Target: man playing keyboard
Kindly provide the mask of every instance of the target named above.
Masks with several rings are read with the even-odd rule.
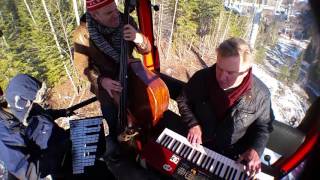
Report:
[[[261,170],[261,164],[260,157],[268,141],[269,135],[272,130],[272,123],[274,116],[271,107],[271,102],[270,93],[267,87],[256,77],[252,73],[252,59],[249,46],[243,39],[237,38],[231,38],[221,43],[217,49],[217,62],[213,66],[201,70],[195,73],[189,81],[177,100],[180,113],[183,120],[189,128],[187,138],[192,144],[199,144],[237,160],[245,164],[245,170],[248,176],[253,176]]]

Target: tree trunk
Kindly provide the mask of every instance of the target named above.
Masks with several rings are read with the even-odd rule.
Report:
[[[176,0],[175,3],[174,14],[173,16],[171,30],[169,40],[169,44],[167,49],[166,58],[166,59],[168,58],[171,47],[172,41],[173,32],[174,28],[175,20],[176,12],[177,10],[178,0]]]
[[[64,67],[68,77],[70,80],[72,85],[76,95],[77,93],[78,95],[78,90],[74,82],[68,69],[65,63],[63,62]]]
[[[3,42],[4,42],[4,46],[7,48],[9,48],[9,46],[4,36],[2,36]]]
[[[213,62],[214,58],[212,55],[216,55],[213,53],[215,52],[215,48],[214,43],[215,35],[217,32],[217,22],[215,19],[214,24],[215,25],[211,27],[214,27],[214,29],[212,33],[210,33],[210,36],[207,42],[207,46],[208,58],[209,63],[212,59]]]
[[[202,48],[200,49],[201,59],[204,60],[205,50],[206,52],[206,46],[207,36],[203,36],[205,37],[201,37],[201,44]]]
[[[76,19],[76,22],[78,26],[80,23],[80,21],[78,9],[77,0],[72,0],[73,2],[73,8]],[[58,0],[57,3],[59,2]]]
[[[83,0],[83,10],[85,14],[86,12],[86,0]]]
[[[190,42],[189,46],[188,51],[190,51],[192,46],[193,46],[194,36],[193,36]]]
[[[61,47],[58,40],[53,24],[51,20],[51,18],[46,5],[45,0],[41,0],[42,2],[42,4],[44,8],[49,24],[51,29],[51,33],[53,34],[55,42],[61,58],[63,57]]]
[[[219,42],[220,43],[225,39],[225,35],[226,36],[229,29],[230,20],[231,16],[231,12],[230,10],[229,15],[227,21],[225,30],[222,37]]]
[[[65,41],[66,41],[69,54],[70,63],[72,68],[73,72],[76,72],[75,67],[73,61],[73,56],[69,42],[68,36],[67,33],[65,26],[65,25],[60,9],[60,5],[59,1],[56,1],[57,4],[60,21],[61,27],[62,27]],[[77,94],[78,94],[78,90],[75,86],[73,79],[68,70],[66,66],[65,67],[65,68],[69,77],[69,78],[71,81],[74,87],[74,89],[76,93]],[[77,73],[73,73],[76,75],[76,79],[79,80],[78,74]]]
[[[63,31],[65,41],[66,41],[69,54],[70,62],[73,66],[73,62],[72,57],[73,57],[71,49],[69,42],[68,36],[67,33],[65,26],[65,25],[60,9],[60,5],[59,1],[56,1],[57,5],[58,12],[59,16],[60,23]]]
[[[5,37],[4,36],[3,32],[2,32],[0,28],[1,33],[1,37],[3,40],[4,47],[9,48],[9,45],[8,45]],[[4,19],[2,15],[2,13],[0,10],[0,20],[4,22]]]
[[[35,20],[33,16],[30,8],[26,0],[24,0],[25,5],[28,11],[33,22],[36,27],[37,27],[37,25]]]
[[[216,48],[218,40],[220,35],[221,35],[221,26],[224,18],[222,17],[224,16],[223,13],[224,12],[220,12],[218,24],[217,30],[215,35],[213,36],[215,36],[214,41],[214,42],[212,43],[214,48],[215,46]]]
[[[162,1],[164,0],[161,0],[160,11],[159,17],[158,20],[158,28],[157,33],[158,31],[157,36],[158,49],[160,50],[161,49],[160,45],[161,47],[161,31],[162,23],[163,9],[163,5]]]
[[[249,40],[249,34],[251,27],[251,22],[253,21],[253,17],[251,14],[250,17],[249,16],[245,24],[245,32],[242,37],[242,39]]]

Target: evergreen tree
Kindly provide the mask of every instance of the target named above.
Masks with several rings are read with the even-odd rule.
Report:
[[[12,1],[6,0],[0,2],[1,22],[1,26],[3,30],[3,35],[5,39],[6,37],[6,42],[2,42],[2,45],[0,57],[0,64],[1,82],[1,86],[5,87],[8,82],[10,78],[18,73],[28,73],[33,75],[34,69],[31,65],[29,60],[33,56],[29,56],[27,52],[28,45],[24,42],[28,42],[29,38],[29,31],[27,23],[23,24],[21,15],[19,9],[20,11],[21,2],[17,1]]]
[[[291,85],[297,81],[298,79],[299,74],[300,70],[301,63],[305,53],[301,53],[300,55],[293,65],[291,66],[290,71],[289,85]]]
[[[202,37],[208,34],[212,29],[214,25],[214,23],[213,25],[214,20],[218,18],[220,13],[223,9],[223,5],[221,0],[203,1],[199,0],[197,3],[198,7],[196,10],[196,15],[197,15],[195,19],[198,25],[197,34],[201,37]]]
[[[178,6],[176,22],[176,27],[175,36],[177,39],[178,40],[184,40],[182,39],[188,40],[192,37],[196,35],[196,32],[198,28],[198,24],[196,23],[197,13],[196,15],[196,10],[198,7],[198,5],[197,0],[191,0],[189,1],[179,1]]]
[[[10,78],[18,73],[25,73],[30,74],[52,85],[59,82],[65,75],[64,63],[70,70],[72,63],[72,56],[70,44],[71,34],[76,25],[71,1],[63,0],[51,1],[45,0],[49,13],[52,18],[52,23],[56,31],[58,43],[61,47],[62,54],[60,54],[52,34],[41,0],[26,1],[28,4],[37,26],[35,24],[32,19],[24,1],[14,0],[2,0],[0,3],[0,27],[3,31],[7,46],[6,46],[5,42],[1,42],[0,59],[1,86],[5,86]]]
[[[230,25],[229,37],[243,37],[246,32],[248,22],[250,19],[250,17],[244,16],[240,16],[236,14],[232,14],[231,16]]]

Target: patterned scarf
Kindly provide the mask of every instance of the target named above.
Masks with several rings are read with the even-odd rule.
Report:
[[[95,21],[89,13],[87,13],[86,16],[87,25],[90,37],[90,38],[98,48],[101,51],[106,55],[112,58],[115,62],[119,63],[120,59],[121,49],[121,42],[122,32],[120,27],[123,27],[123,23],[120,14],[120,23],[119,27],[115,28],[112,28],[104,26]]]

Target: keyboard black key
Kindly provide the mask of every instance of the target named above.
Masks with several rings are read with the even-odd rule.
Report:
[[[201,163],[201,167],[204,168],[205,168],[205,166],[208,160],[209,156],[205,155],[205,156],[202,161]]]
[[[197,150],[192,160],[193,163],[197,163],[198,159],[199,160],[201,153],[198,151]]]
[[[184,157],[187,158],[190,154],[192,150],[192,148],[188,146],[188,149]]]
[[[183,154],[187,147],[185,144],[183,144],[179,153],[180,156],[183,156]]]
[[[195,149],[192,149],[188,155],[187,157],[189,161],[190,160],[191,163],[193,158],[194,158],[196,151]],[[189,159],[189,157],[190,157],[190,158]]]
[[[178,148],[181,144],[181,142],[177,141],[175,145],[172,150],[174,152],[175,152],[179,149]]]
[[[183,157],[186,158],[188,153],[191,148],[188,146],[186,146],[185,151],[183,154]]]
[[[165,142],[164,147],[168,148],[168,147],[170,143],[173,139],[172,137],[169,137],[167,141]]]
[[[226,178],[229,171],[230,167],[228,166],[223,176],[223,178],[227,179]]]
[[[234,180],[235,180],[235,177],[238,172],[238,170],[236,168],[231,176],[231,179]]]
[[[244,172],[241,172],[240,175],[239,180],[241,180],[245,178],[244,176]]]
[[[224,165],[225,164],[221,163],[220,167],[217,173],[218,176],[220,174],[222,169],[224,166]]]
[[[216,176],[216,173],[219,167],[220,163],[220,161],[218,161],[215,167],[214,168],[213,174],[214,173]]]
[[[210,168],[214,162],[214,159],[212,158],[211,157],[206,168],[208,170],[210,170]]]
[[[233,168],[230,168],[230,170],[227,176],[227,179],[231,179],[231,176],[234,170]]]
[[[205,165],[204,169],[209,170],[210,166],[208,165],[211,164],[213,159],[210,157],[208,157],[208,159]]]
[[[169,136],[167,135],[163,135],[165,136],[161,139],[160,143],[162,146],[168,137],[169,139]]]
[[[168,146],[169,146],[168,149],[172,150],[177,141],[174,139],[173,139]],[[171,147],[170,145],[171,143]]]

